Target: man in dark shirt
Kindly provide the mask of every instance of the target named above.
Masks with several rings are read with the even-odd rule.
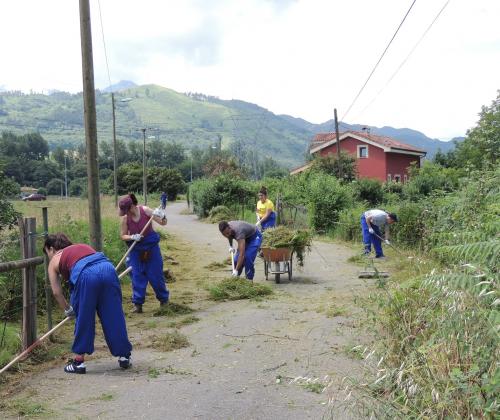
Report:
[[[238,277],[242,272],[244,266],[245,270],[246,279],[253,280],[255,272],[254,264],[257,254],[262,242],[262,235],[255,225],[242,221],[221,221],[219,224],[219,229],[222,235],[228,239],[230,247],[229,251],[234,253],[233,244],[234,239],[237,243],[237,250],[234,257],[235,267],[232,273],[232,277]]]

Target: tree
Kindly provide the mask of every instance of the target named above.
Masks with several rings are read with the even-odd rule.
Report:
[[[455,154],[456,158],[456,167],[460,168],[467,167],[472,167],[472,169],[489,169],[493,168],[498,164],[500,157],[500,91],[498,91],[497,96],[490,106],[483,106],[477,126],[468,131],[465,140],[457,145]]]
[[[339,161],[336,155],[329,154],[331,155],[317,157],[313,160],[312,167],[313,170],[332,175],[338,178],[339,176]],[[342,166],[343,180],[347,181],[351,181],[355,179],[357,174],[356,163],[356,159],[351,154],[341,151],[340,160]]]
[[[185,192],[186,188],[184,181],[180,172],[175,169],[161,168],[155,167],[157,168],[151,168],[148,174],[148,183],[151,192],[160,192],[165,191],[167,194],[168,200],[175,201],[179,193]]]
[[[0,167],[0,230],[12,227],[16,224],[17,218],[22,215],[15,210],[10,202],[8,202],[5,198],[13,192],[13,186],[12,181],[5,177],[4,174]]]

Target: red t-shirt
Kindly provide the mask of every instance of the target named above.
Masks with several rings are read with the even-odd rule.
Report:
[[[97,252],[90,246],[85,244],[75,244],[67,247],[62,250],[62,252],[59,263],[59,272],[65,280],[69,281],[71,269],[80,259],[93,254]]]
[[[140,216],[139,220],[137,222],[133,221],[131,216],[127,214],[127,227],[130,235],[136,234],[141,232],[144,227],[148,222],[150,218],[146,214],[144,210],[143,206],[139,206]],[[149,233],[153,231],[151,223],[143,234],[145,238]]]

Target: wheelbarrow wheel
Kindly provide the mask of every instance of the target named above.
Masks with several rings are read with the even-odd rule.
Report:
[[[292,279],[292,261],[294,260],[290,259],[288,263],[288,279],[290,283]]]
[[[266,281],[268,280],[268,276],[269,272],[268,262],[266,261],[264,261],[264,268]]]
[[[275,283],[278,284],[280,283],[280,273],[275,273]]]

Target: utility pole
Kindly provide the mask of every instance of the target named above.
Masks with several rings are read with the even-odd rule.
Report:
[[[112,105],[112,118],[113,140],[113,170],[114,192],[114,198],[115,208],[119,207],[118,206],[117,183],[117,148],[116,135],[115,112],[115,104],[114,93],[111,93]]]
[[[83,88],[85,130],[87,162],[88,192],[90,241],[93,248],[98,251],[102,251],[102,234],[100,208],[97,139],[95,95],[92,44],[90,12],[89,0],[79,0],[82,64]]]
[[[146,157],[146,128],[141,129],[141,130],[143,134],[143,189],[144,201],[144,205],[147,205],[147,178]]]
[[[65,188],[65,198],[67,201],[68,197],[68,192],[67,175],[67,171],[66,154],[66,150],[64,150],[64,170],[65,182],[64,180]]]
[[[342,164],[340,150],[340,141],[338,125],[337,110],[335,107],[334,112],[335,124],[336,138],[337,148],[338,168],[338,175],[340,180],[344,179],[343,178]]]

